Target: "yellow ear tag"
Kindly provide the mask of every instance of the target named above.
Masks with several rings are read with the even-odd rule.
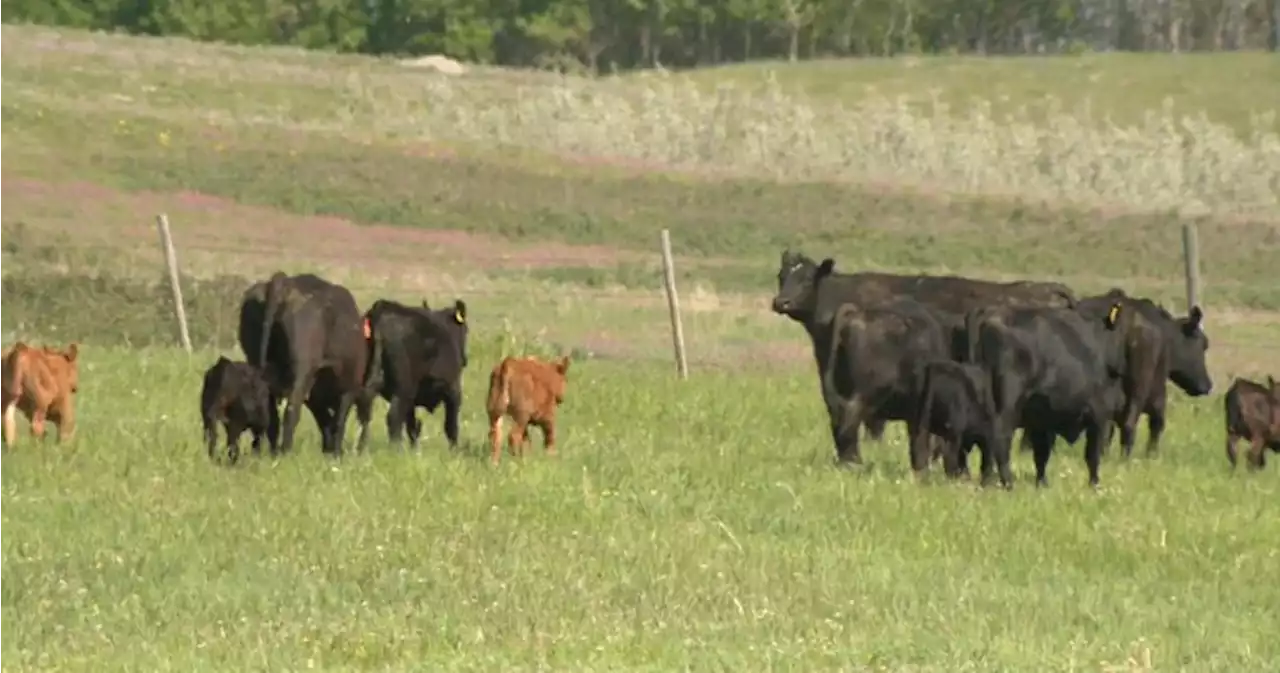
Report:
[[[464,314],[460,311],[455,311],[455,321],[460,325],[465,323]]]
[[[1107,316],[1107,320],[1109,324],[1113,325],[1116,323],[1118,316],[1120,312],[1120,306],[1117,304],[1111,307]]]

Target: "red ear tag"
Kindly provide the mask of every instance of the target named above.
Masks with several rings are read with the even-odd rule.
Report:
[[[367,317],[362,322],[363,335],[366,340],[370,339],[372,332],[370,323]]]

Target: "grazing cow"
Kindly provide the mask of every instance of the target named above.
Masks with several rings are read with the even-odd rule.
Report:
[[[868,272],[848,274],[834,272],[834,261],[829,258],[817,263],[805,255],[788,250],[783,252],[777,279],[778,291],[772,301],[772,310],[802,324],[810,338],[820,382],[828,368],[827,358],[830,353],[831,319],[841,304],[877,305],[901,297],[911,298],[926,306],[952,334],[951,359],[962,360],[964,352],[963,314],[970,308],[993,305],[1026,306],[1073,306],[1076,298],[1069,288],[1061,284],[1027,282],[999,283],[949,276],[910,276]],[[874,416],[865,419],[869,436],[877,440],[882,436],[885,420]]]
[[[976,365],[945,360],[934,360],[923,364],[922,391],[911,441],[913,454],[921,456],[926,449],[923,443],[929,432],[942,438],[944,446],[944,464],[948,474],[954,476],[968,475],[967,458],[972,446],[977,444],[981,451],[985,486],[1000,458],[997,453],[1002,447],[998,440],[996,410],[986,373]]]
[[[321,433],[324,453],[341,454],[343,432],[348,414],[363,388],[368,355],[366,341],[362,333],[362,318],[354,298],[348,289],[311,274],[289,276],[277,271],[268,281],[254,284],[245,293],[242,301],[239,328],[240,345],[250,363],[263,371],[274,398],[286,400],[280,451],[290,452],[301,409],[318,382],[334,401],[334,413],[317,414],[316,402],[309,405]]]
[[[277,409],[266,380],[259,369],[245,362],[235,362],[222,355],[204,374],[201,396],[201,417],[209,457],[213,460],[217,439],[217,425],[221,423],[225,431],[229,463],[236,464],[240,455],[239,438],[246,429],[252,433],[252,446],[255,454],[260,453],[262,436],[267,436],[272,455],[276,455],[279,424]]]
[[[1113,289],[1105,294],[1082,299],[1078,305],[1087,310],[1104,311],[1118,301],[1133,318],[1125,335],[1126,369],[1121,379],[1124,401],[1115,411],[1113,421],[1119,428],[1123,454],[1130,457],[1136,436],[1136,428],[1140,415],[1146,414],[1149,433],[1147,455],[1158,453],[1159,441],[1165,427],[1167,396],[1166,380],[1171,381],[1191,397],[1207,395],[1212,390],[1212,380],[1208,372],[1205,357],[1209,342],[1201,327],[1203,313],[1199,307],[1193,307],[1187,317],[1176,318],[1163,308],[1147,299],[1127,296],[1121,289]]]
[[[491,462],[495,465],[499,464],[503,416],[510,416],[513,424],[508,440],[508,449],[521,456],[528,441],[527,426],[533,425],[542,429],[545,450],[548,455],[555,455],[555,420],[557,408],[564,402],[570,358],[566,355],[550,362],[545,362],[531,356],[522,358],[506,357],[491,372],[486,408],[490,425]]]
[[[917,401],[922,390],[922,366],[928,359],[946,359],[949,352],[949,338],[931,311],[913,299],[901,298],[879,306],[842,305],[837,310],[831,324],[830,351],[824,376],[824,394],[840,462],[861,463],[857,428],[868,418],[906,421],[911,429],[915,425]],[[913,451],[911,455],[912,468],[918,472],[927,471],[930,454],[926,451]]]
[[[1101,316],[1090,310],[1051,308],[990,308],[973,310],[966,317],[970,362],[980,366],[988,376],[997,413],[1000,449],[995,454],[1002,483],[1012,482],[1007,457],[1014,428],[1021,427],[1034,452],[1038,486],[1048,485],[1045,472],[1056,436],[1074,444],[1083,432],[1086,436],[1085,456],[1091,485],[1097,487],[1101,448],[1109,438],[1112,407],[1116,398],[1111,390],[1125,369],[1124,336],[1132,318],[1117,301]]]
[[[459,299],[448,309],[431,310],[425,300],[421,308],[407,306],[391,300],[377,300],[365,315],[372,344],[369,373],[365,394],[358,403],[358,413],[367,425],[368,407],[374,391],[391,403],[386,418],[389,437],[394,444],[401,442],[402,432],[407,430],[411,446],[418,446],[422,426],[415,416],[415,408],[422,405],[432,414],[439,406],[444,405],[444,432],[452,448],[458,443],[459,413],[462,401],[461,377],[468,362],[467,347],[468,328],[466,303]],[[362,430],[360,444],[362,449],[367,432]]]
[[[1267,448],[1280,454],[1280,382],[1268,375],[1266,386],[1247,379],[1235,379],[1224,396],[1226,439],[1226,453],[1233,470],[1237,463],[1236,441],[1242,438],[1250,442],[1249,465],[1251,469],[1265,468],[1265,452]]]
[[[20,410],[30,423],[31,434],[38,439],[44,439],[46,419],[57,426],[57,441],[69,441],[74,437],[75,425],[74,397],[78,390],[78,366],[79,344],[75,342],[69,344],[64,351],[49,347],[35,348],[21,341],[2,353],[3,440],[11,448],[16,440],[16,412]]]

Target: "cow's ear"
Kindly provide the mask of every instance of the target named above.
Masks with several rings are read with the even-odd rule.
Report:
[[[569,354],[559,358],[556,362],[555,367],[558,372],[563,375],[568,371],[571,362]]]
[[[789,248],[782,250],[781,257],[781,265],[786,266],[790,265],[795,259],[795,255]]]
[[[424,298],[421,303],[422,303],[422,308],[425,310],[430,310],[430,307],[427,300]]]
[[[66,351],[66,359],[70,362],[75,362],[79,353],[79,346],[78,342],[71,342]]]
[[[1105,321],[1106,326],[1110,329],[1115,327],[1119,318],[1122,308],[1121,303],[1117,302],[1112,304],[1107,314]]]
[[[1267,378],[1268,387],[1274,390],[1277,386],[1276,382],[1272,375],[1268,375]]]
[[[817,268],[816,277],[821,278],[833,273],[835,261],[831,258],[825,258]]]
[[[1202,309],[1197,304],[1191,308],[1189,315],[1188,326],[1190,330],[1194,330],[1200,327],[1204,317]]]
[[[464,301],[458,298],[455,302],[455,306],[454,319],[456,323],[460,325],[465,324],[466,320],[467,307]]]

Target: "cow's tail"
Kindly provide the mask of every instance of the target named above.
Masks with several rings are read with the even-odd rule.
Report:
[[[510,383],[509,360],[505,359],[491,371],[487,403],[487,410],[491,418],[503,414],[506,410],[510,402]]]
[[[966,347],[965,351],[966,361],[974,364],[978,364],[979,346],[981,325],[986,315],[986,311],[979,309],[969,310],[964,317],[964,324]]]
[[[379,307],[377,303],[362,317],[363,329],[367,335],[368,342],[367,346],[369,357],[365,370],[365,378],[363,384],[367,390],[381,385],[383,350],[384,350],[382,334],[374,328],[376,321],[375,309]]]
[[[19,342],[10,349],[6,350],[4,354],[2,379],[3,395],[7,406],[11,400],[21,396],[23,387],[23,379],[25,375],[24,359],[21,354],[29,348],[25,343]]]
[[[25,343],[20,342],[4,352],[2,370],[3,408],[0,412],[2,416],[3,436],[5,443],[11,446],[16,438],[16,414],[17,406],[22,394],[25,371],[23,352],[28,348]]]
[[[910,437],[911,450],[915,451],[916,440],[923,441],[930,433],[931,417],[934,397],[931,372],[933,368],[925,365],[920,379],[921,383],[919,401],[916,411],[916,420],[918,437]]]
[[[285,286],[287,279],[283,272],[276,271],[267,282],[265,289],[263,322],[258,357],[256,365],[265,372],[267,368],[267,358],[271,336],[274,326],[276,314],[283,299],[286,290]]]
[[[490,436],[495,445],[502,433],[502,421],[510,402],[510,396],[511,374],[509,370],[511,360],[505,359],[491,371],[486,407],[490,423]]]

